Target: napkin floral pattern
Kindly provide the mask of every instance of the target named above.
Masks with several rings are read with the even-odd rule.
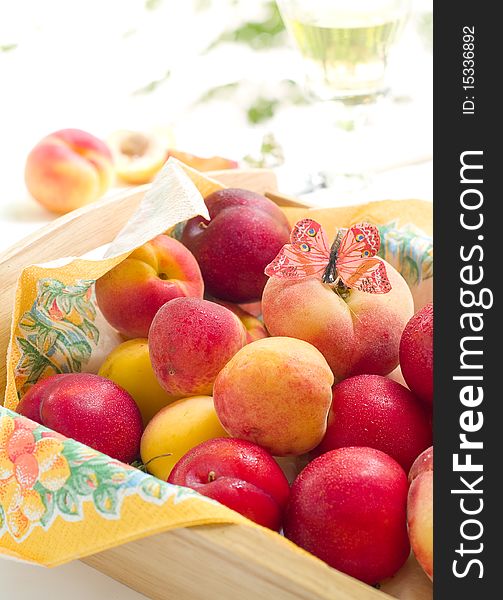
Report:
[[[149,476],[134,467],[121,463],[5,409],[0,410],[0,535],[5,531],[19,543],[29,535],[34,526],[49,529],[57,517],[69,522],[83,519],[83,504],[89,501],[100,516],[107,519],[120,519],[122,501],[127,494],[137,494],[148,503],[163,504],[171,495],[177,503],[188,498],[201,497],[190,489],[173,486]]]
[[[44,278],[38,282],[36,297],[30,310],[24,313],[18,323],[16,339],[20,354],[20,358],[15,368],[16,387],[20,396],[25,394],[31,386],[40,379],[54,374],[80,372],[83,366],[89,359],[93,350],[99,341],[100,333],[94,323],[96,316],[94,289],[94,280],[79,279],[72,285],[67,285],[55,278]]]

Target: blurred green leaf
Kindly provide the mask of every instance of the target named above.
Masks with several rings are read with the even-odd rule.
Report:
[[[11,44],[0,45],[0,52],[6,53],[15,50],[18,46],[18,44],[13,43]]]
[[[273,117],[280,101],[276,98],[259,97],[247,110],[247,119],[252,124],[258,124],[267,121]]]
[[[243,160],[249,166],[255,168],[271,168],[283,164],[284,160],[283,149],[272,133],[267,133],[263,138],[260,150],[260,155],[257,157],[250,155],[245,156]]]
[[[279,107],[290,105],[303,105],[309,102],[301,86],[295,81],[289,79],[285,79],[278,82],[271,91],[271,96],[260,95],[256,96],[257,90],[252,88],[250,92],[255,98],[248,108],[246,114],[249,123],[254,124],[262,123],[273,117]],[[250,87],[249,83],[245,80],[241,80],[211,88],[201,95],[195,104],[202,104],[209,101],[216,100],[227,100],[235,96],[237,91],[241,89],[244,84]]]
[[[272,1],[266,4],[267,15],[263,20],[246,22],[236,29],[226,31],[207,47],[207,52],[223,42],[232,42],[245,44],[256,50],[266,49],[279,45],[285,29],[281,16],[277,7],[276,2]]]
[[[299,105],[304,105],[309,104],[309,100],[306,95],[301,85],[295,81],[290,79],[286,79],[282,81],[282,85],[285,89],[285,94],[288,99],[292,104]]]
[[[161,5],[163,0],[145,0],[145,9],[148,10],[156,10]]]
[[[144,86],[132,92],[132,96],[139,95],[143,95],[151,93],[167,81],[171,76],[171,71],[168,70],[163,76],[156,80],[150,82]]]
[[[212,100],[229,98],[233,92],[237,90],[241,82],[237,81],[217,86],[209,89],[199,97],[195,104],[201,104]]]

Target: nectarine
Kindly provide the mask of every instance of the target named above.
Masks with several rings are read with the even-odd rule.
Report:
[[[370,584],[374,584],[385,578],[392,576],[404,563],[410,551],[406,525],[407,479],[406,474],[397,462],[383,452],[365,447],[348,447],[327,452],[310,463],[300,474],[292,486],[284,523],[285,536],[339,570]]]
[[[289,239],[290,228],[283,212],[269,199],[254,192],[240,189],[230,188],[216,191],[205,198],[211,219],[209,222],[202,217],[195,217],[187,222],[181,240],[194,254],[200,266],[207,292],[216,298],[239,303],[260,299],[263,290],[267,280],[264,270],[267,264],[271,262],[281,248]]]
[[[97,375],[86,373],[74,373],[54,376],[41,381],[31,388],[29,392],[31,398],[38,398],[40,417],[37,421],[61,434],[74,439],[118,460],[129,463],[136,459],[139,453],[140,440],[143,428],[141,414],[135,402],[127,392],[113,382]],[[28,402],[18,404],[19,413],[33,418],[33,412]]]
[[[380,375],[359,375],[346,379],[333,387],[333,399],[326,434],[315,452],[322,453],[342,447],[353,446],[366,446],[380,450],[390,455],[408,472],[413,462],[420,453],[432,443],[432,433],[430,420],[420,401],[408,389],[396,382]]]
[[[217,438],[202,443],[191,450],[179,460],[171,472],[167,482],[192,488],[204,495],[214,499],[254,521],[266,527],[276,530],[281,528],[282,514],[289,496],[289,484],[281,469],[272,457],[263,448],[247,441],[228,438]]]
[[[409,388],[431,409],[433,401],[433,304],[429,303],[416,313],[406,325],[401,338],[400,347],[400,363],[403,376]]]
[[[331,403],[331,387],[333,383],[333,376],[325,359],[315,347],[301,340],[291,338],[269,337],[252,342],[239,351],[219,373],[214,386],[214,401],[217,414],[225,430],[232,436],[256,443],[268,450],[271,454],[279,456],[302,454],[309,451],[321,441],[325,432],[328,411]]]

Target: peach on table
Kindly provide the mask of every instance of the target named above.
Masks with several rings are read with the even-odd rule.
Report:
[[[112,154],[106,143],[89,133],[78,129],[63,129],[46,136],[32,149],[27,158],[25,168],[25,181],[30,194],[48,210],[61,214],[66,213],[96,200],[104,194],[112,184],[114,175]]]
[[[149,183],[160,170],[167,159],[164,141],[159,135],[137,131],[125,130],[119,130],[112,133],[107,140],[110,146],[114,159],[115,171],[118,178],[127,184],[138,185]]]

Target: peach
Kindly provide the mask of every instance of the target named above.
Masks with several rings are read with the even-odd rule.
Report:
[[[281,469],[270,454],[255,444],[241,440],[226,438],[216,438],[205,442],[193,448],[177,462],[167,482],[192,488],[204,495],[214,499],[263,526],[276,530],[281,528],[282,514],[289,496],[289,484]]]
[[[299,455],[309,451],[321,441],[326,429],[327,416],[331,402],[331,387],[333,383],[333,376],[325,359],[315,347],[301,340],[283,337],[269,337],[252,342],[239,351],[219,373],[214,386],[214,401],[217,414],[224,428],[231,436],[257,443],[275,456]]]
[[[413,552],[417,560],[429,578],[433,580],[433,447],[430,447],[417,457],[409,473],[410,488],[408,493],[407,512],[407,517],[409,537]]]
[[[30,193],[38,202],[51,211],[61,214],[66,213],[96,200],[108,190],[113,180],[113,161],[111,151],[104,142],[87,132],[77,129],[63,129],[46,136],[32,149],[27,158],[25,168],[25,182]]]
[[[227,436],[218,419],[214,409],[213,400],[210,396],[196,396],[181,399],[168,405],[156,414],[146,427],[141,440],[141,458],[146,467],[147,471],[162,480],[167,480],[175,464],[192,448],[208,440]]]
[[[181,240],[194,254],[199,264],[204,278],[206,291],[213,296],[231,302],[242,303],[260,299],[267,280],[264,270],[268,263],[272,261],[283,245],[288,242],[290,230],[286,217],[279,207],[267,198],[254,192],[235,188],[229,188],[215,191],[204,199],[212,219],[208,221],[201,217],[196,217],[188,221],[184,229]]]
[[[402,335],[400,345],[400,363],[403,376],[409,388],[431,409],[433,402],[433,304],[429,303],[416,313],[407,324]]]
[[[380,375],[359,375],[346,379],[333,387],[333,399],[328,421],[327,431],[323,440],[315,451],[322,453],[341,447],[354,446],[366,446],[380,450],[388,454],[398,462],[407,473],[418,455],[432,443],[432,431],[429,418],[421,403],[408,389],[396,382]]]
[[[128,393],[113,382],[97,375],[86,373],[57,375],[40,381],[28,392],[32,398],[38,397],[40,418],[36,421],[53,430],[78,441],[123,462],[131,462],[137,458],[143,429],[141,415],[137,405]],[[18,405],[18,412],[33,419],[33,412],[26,400]]]
[[[147,337],[150,326],[155,315],[162,305],[175,298],[188,296],[202,298],[204,289],[201,273],[194,257],[186,247],[176,240],[166,235],[158,235],[154,239],[133,251],[127,258],[96,281],[96,297],[99,308],[110,325],[129,338]]]
[[[231,310],[241,321],[246,330],[246,337],[247,343],[268,337],[268,333],[264,325],[260,319],[249,312],[239,305],[232,303],[218,300],[214,300],[219,304]]]
[[[262,302],[264,323],[271,336],[289,336],[307,341],[319,349],[325,357],[336,379],[341,380],[352,375],[363,374],[373,374],[386,375],[398,365],[400,337],[407,322],[413,313],[413,301],[411,293],[403,277],[390,265],[386,263],[386,270],[393,289],[385,294],[371,294],[355,289],[350,290],[346,297],[342,297],[316,275],[298,280],[288,280],[271,277],[265,287]]]
[[[392,576],[406,562],[410,549],[406,526],[407,476],[398,463],[381,451],[365,447],[348,447],[327,452],[310,463],[300,474],[292,486],[284,521],[285,536],[337,569],[370,584],[376,584],[382,579]]]
[[[148,336],[150,356],[154,372],[160,384],[169,394],[182,396],[211,394],[216,376],[225,365],[246,342],[246,332],[241,322],[236,315],[224,307],[212,302],[197,298],[177,298],[165,304],[157,313],[152,323]]]
[[[160,137],[152,133],[147,134],[140,131],[120,130],[113,133],[108,139],[114,158],[115,170],[118,177],[126,183],[138,185],[150,182],[162,167],[167,159],[165,145]]]
[[[180,397],[170,395],[161,387],[156,378],[151,365],[148,346],[148,340],[144,338],[138,338],[124,342],[118,346],[108,355],[98,371],[99,375],[113,381],[127,391],[135,401],[141,412],[144,426],[146,425],[159,410]]]

